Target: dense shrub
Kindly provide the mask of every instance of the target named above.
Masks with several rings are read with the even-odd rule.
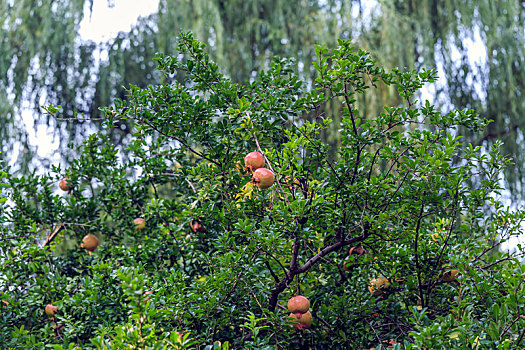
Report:
[[[118,101],[105,111],[105,126],[86,140],[68,169],[54,168],[48,175],[17,177],[5,174],[10,200],[3,213],[0,285],[1,295],[0,342],[2,348],[25,349],[160,349],[183,348],[212,349],[354,349],[392,347],[396,349],[483,348],[513,349],[523,346],[524,269],[514,253],[500,251],[500,244],[519,232],[523,213],[506,211],[499,200],[501,172],[508,162],[495,147],[487,151],[461,142],[459,128],[479,133],[487,122],[468,109],[443,114],[427,102],[415,100],[421,86],[436,79],[435,71],[383,71],[367,53],[342,40],[337,48],[317,47],[316,84],[310,89],[294,75],[284,59],[274,59],[269,70],[243,86],[228,81],[190,34],[180,33],[179,58],[159,55],[157,61],[166,83],[144,89],[130,86],[128,102]],[[403,105],[386,107],[379,116],[367,115],[356,109],[356,96],[369,93],[378,83],[393,87],[405,101]],[[253,150],[264,154],[267,168],[275,173],[275,184],[264,191],[253,185],[242,158]],[[288,318],[287,300],[300,293],[310,299],[313,327],[295,332]],[[318,135],[331,124],[331,116],[323,113],[326,104],[340,105],[342,142],[335,156]],[[134,124],[133,137],[123,145],[112,145],[108,132],[125,122]],[[86,234],[96,235],[101,243],[91,255],[79,246]],[[43,311],[47,303],[59,306],[56,318],[48,318]],[[73,187],[71,194],[57,188],[63,176]],[[133,219],[145,218],[146,228],[137,230]],[[60,116],[61,110],[50,105],[45,111]],[[369,283],[373,278],[382,282],[382,289]]]

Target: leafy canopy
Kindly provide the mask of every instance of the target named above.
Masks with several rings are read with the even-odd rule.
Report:
[[[180,33],[177,57],[157,55],[157,63],[166,83],[143,89],[130,85],[127,98],[104,110],[104,128],[90,136],[79,150],[80,156],[65,170],[56,167],[47,176],[8,177],[10,205],[4,209],[4,243],[2,248],[0,343],[8,348],[107,349],[236,348],[240,349],[309,348],[357,349],[392,345],[395,349],[516,348],[523,339],[524,322],[519,313],[523,300],[522,266],[515,253],[499,251],[500,244],[519,232],[523,213],[506,211],[498,199],[500,174],[509,161],[494,147],[487,153],[462,141],[457,132],[459,126],[479,133],[488,123],[470,110],[457,110],[444,115],[427,102],[415,101],[415,94],[425,84],[436,80],[436,71],[385,71],[364,51],[353,48],[349,41],[340,41],[334,50],[321,45],[315,49],[317,78],[311,90],[293,74],[288,61],[275,57],[268,72],[261,72],[254,81],[241,86],[226,78],[190,33]],[[380,115],[366,115],[355,107],[358,98],[381,84],[396,90],[403,103],[385,107]],[[250,184],[251,175],[244,168],[243,157],[254,149],[265,155],[266,167],[276,174],[275,184],[263,191]],[[287,300],[296,294],[308,297],[314,325],[305,331],[294,331],[288,317]],[[341,105],[340,146],[335,151],[319,136],[335,118],[322,112],[326,105]],[[122,146],[111,143],[111,129],[131,120],[134,126],[132,137]],[[92,255],[79,247],[83,236],[94,233],[102,243]],[[70,194],[56,189],[64,175],[73,188]],[[48,318],[43,310],[48,303],[59,307],[55,318]],[[145,230],[137,230],[132,220],[139,217],[146,219]],[[57,117],[63,112],[60,107],[47,106],[46,112]],[[384,281],[379,292],[370,282]],[[197,221],[203,228],[191,230]],[[128,157],[120,156],[125,147]]]

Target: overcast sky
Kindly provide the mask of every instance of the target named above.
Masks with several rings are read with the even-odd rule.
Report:
[[[89,16],[89,4],[86,3],[84,18],[80,25],[80,35],[85,40],[92,40],[96,42],[105,41],[115,36],[120,31],[129,31],[132,25],[136,23],[139,16],[146,16],[158,10],[159,0],[109,0],[113,6],[108,6],[108,0],[94,0],[92,16]]]

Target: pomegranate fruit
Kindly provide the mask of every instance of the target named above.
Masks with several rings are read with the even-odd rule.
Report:
[[[151,291],[146,291],[143,295],[143,302],[146,302],[150,300],[151,299],[151,295],[155,292]]]
[[[300,295],[293,297],[288,301],[287,306],[290,313],[296,314],[297,318],[300,318],[302,313],[303,314],[305,313],[309,310],[310,304],[309,300],[305,297],[301,295]]]
[[[244,157],[245,165],[246,169],[247,169],[253,172],[257,169],[262,168],[265,164],[264,156],[259,152],[255,151],[250,153],[249,153]]]
[[[446,282],[451,282],[457,279],[457,278],[459,274],[459,270],[455,269],[453,269],[444,273],[442,277],[442,280]]]
[[[66,177],[65,177],[60,181],[59,185],[59,188],[64,191],[69,192],[67,193],[71,192],[72,188],[72,186],[67,182],[68,178]]]
[[[366,251],[363,247],[359,246],[353,246],[355,247],[351,247],[349,251],[349,255],[355,254],[358,255],[363,255],[367,252]]]
[[[206,232],[206,230],[202,224],[200,224],[200,222],[196,220],[192,220],[190,223],[190,226],[193,231],[198,233],[202,233]]]
[[[58,306],[55,306],[51,304],[47,304],[45,308],[45,312],[48,317],[54,317],[54,316],[58,310]]]
[[[146,223],[145,219],[141,218],[135,218],[134,221],[133,221],[136,226],[136,230],[143,230],[145,228],[146,224]]]
[[[99,242],[97,237],[91,234],[87,234],[83,239],[81,245],[81,247],[91,252],[95,251],[98,246]]]
[[[380,277],[376,279],[372,279],[369,284],[368,289],[372,295],[377,296],[381,295],[385,289],[389,288],[390,284],[390,283],[387,278],[383,277]]]
[[[290,318],[292,323],[295,330],[303,330],[308,328],[312,325],[313,319],[311,314],[309,311],[302,314],[298,317],[297,314],[293,313],[290,314],[289,317]]]
[[[260,168],[254,171],[252,178],[252,183],[257,186],[261,189],[266,189],[272,186],[274,182],[275,178],[275,175],[269,170],[264,168]]]

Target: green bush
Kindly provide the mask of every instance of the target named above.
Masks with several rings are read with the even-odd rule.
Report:
[[[436,71],[384,71],[367,53],[342,40],[336,50],[317,46],[316,80],[311,89],[293,74],[286,60],[274,58],[270,69],[245,85],[235,84],[225,77],[190,34],[180,33],[179,58],[157,55],[158,64],[166,83],[144,89],[130,86],[127,102],[119,100],[106,110],[103,128],[89,137],[78,151],[78,157],[67,169],[53,168],[49,175],[17,177],[5,173],[10,202],[4,207],[0,281],[0,344],[7,349],[308,349],[379,349],[390,346],[396,349],[514,349],[523,346],[524,269],[516,253],[500,251],[501,243],[519,233],[523,212],[510,212],[499,202],[501,172],[509,162],[496,148],[486,150],[463,143],[458,131],[480,132],[487,123],[470,109],[443,114],[432,105],[415,100],[422,85],[436,80]],[[388,107],[378,116],[367,115],[356,108],[357,95],[368,94],[378,84],[387,84],[405,100],[403,105]],[[274,185],[262,191],[250,183],[251,175],[244,169],[243,156],[255,150],[265,154],[266,167],[276,174]],[[300,293],[310,299],[313,327],[303,331],[294,330],[288,317],[287,300]],[[341,146],[333,151],[320,135],[333,121],[324,112],[326,105],[341,106]],[[110,134],[124,123],[133,124],[133,133],[124,144],[113,145]],[[86,234],[96,235],[101,243],[91,255],[79,246]],[[372,295],[370,281],[384,276],[389,286]],[[58,182],[65,176],[73,187],[71,193],[58,190]],[[59,306],[53,319],[44,314],[46,304]],[[145,230],[137,230],[132,220],[139,217],[146,219]],[[366,253],[349,255],[350,247],[363,247]],[[61,107],[48,106],[46,112],[58,116]],[[190,226],[198,221],[204,228],[193,231]]]

